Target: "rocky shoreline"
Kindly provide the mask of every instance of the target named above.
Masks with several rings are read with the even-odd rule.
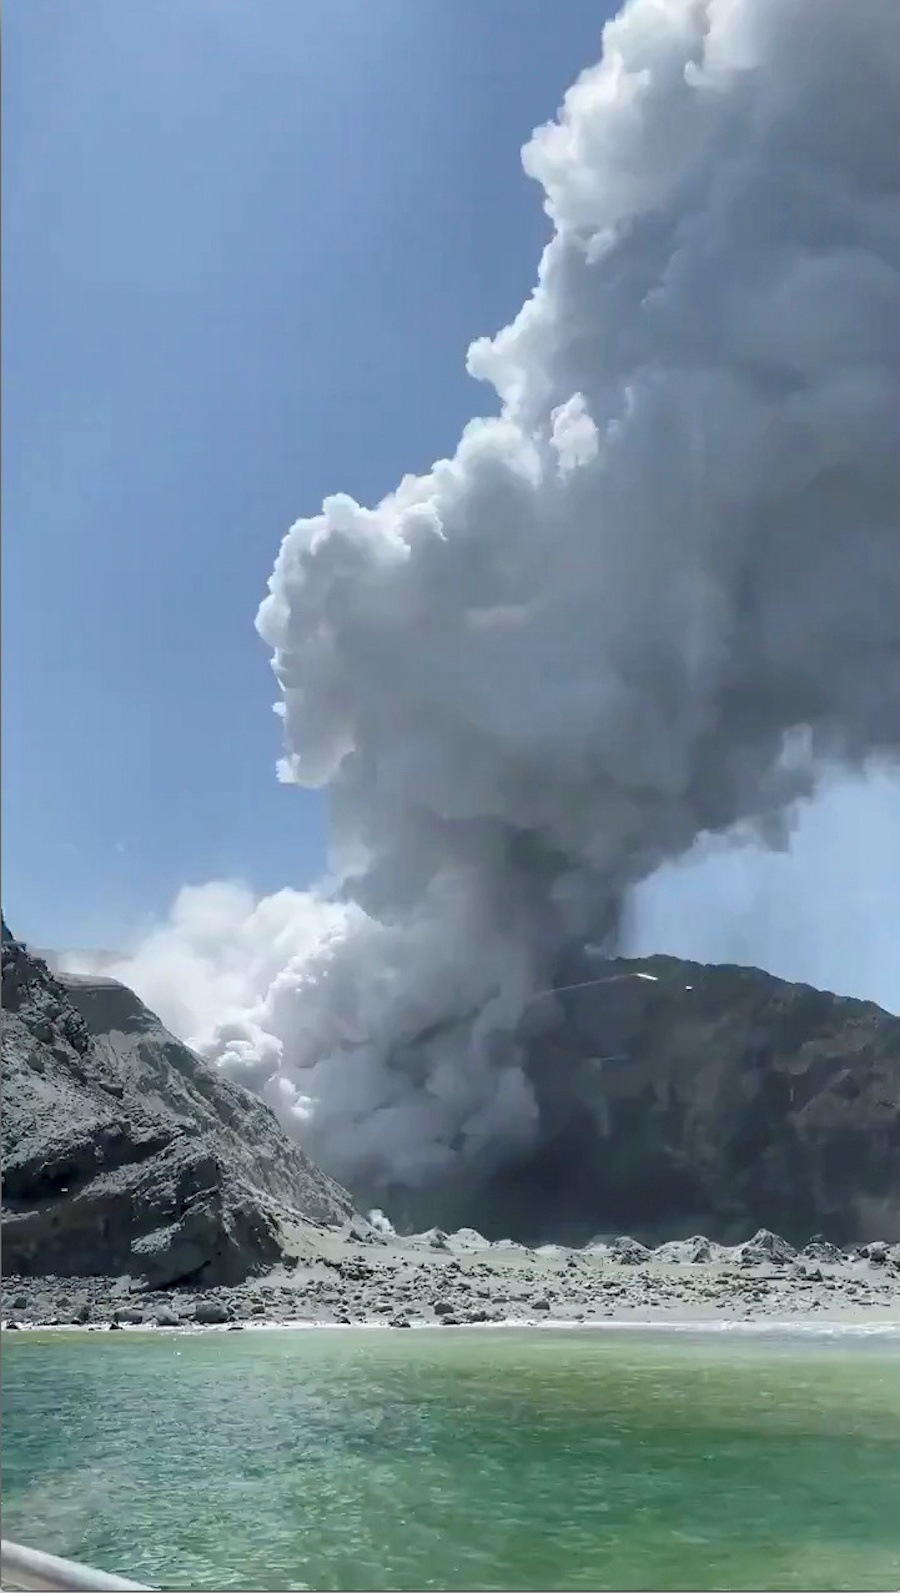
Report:
[[[862,1320],[900,1325],[900,1247],[877,1242],[844,1252],[818,1236],[800,1251],[765,1229],[741,1246],[723,1247],[699,1236],[649,1249],[627,1237],[574,1249],[551,1245],[532,1250],[509,1241],[489,1243],[469,1229],[450,1235],[434,1231],[405,1239],[356,1221],[339,1229],[319,1230],[317,1246],[258,1277],[230,1287],[150,1289],[129,1277],[4,1277],[3,1328],[78,1327],[83,1329],[375,1325],[392,1328],[554,1322],[589,1325],[606,1321],[717,1321]]]

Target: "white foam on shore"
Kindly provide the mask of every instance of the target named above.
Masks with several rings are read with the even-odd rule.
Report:
[[[503,1318],[487,1322],[443,1324],[422,1319],[410,1321],[408,1328],[398,1330],[386,1322],[358,1321],[343,1323],[311,1320],[288,1322],[247,1321],[241,1324],[241,1331],[251,1333],[267,1332],[290,1333],[307,1331],[384,1333],[423,1332],[445,1335],[449,1332],[482,1333],[502,1331],[529,1332],[567,1331],[584,1333],[611,1332],[661,1336],[729,1336],[745,1338],[790,1336],[823,1339],[867,1340],[877,1338],[900,1341],[900,1322],[827,1322],[790,1319],[717,1321],[708,1319],[653,1320],[596,1319],[592,1320]],[[130,1333],[157,1332],[223,1333],[230,1331],[227,1324],[202,1325],[188,1322],[177,1328],[160,1328],[153,1324],[128,1325],[122,1330]],[[86,1331],[56,1327],[40,1331]]]
[[[661,1318],[543,1319],[511,1317],[476,1323],[453,1323],[448,1329],[439,1322],[411,1320],[407,1329],[396,1329],[386,1322],[354,1321],[349,1323],[306,1319],[287,1322],[253,1320],[240,1322],[240,1332],[350,1331],[355,1332],[472,1332],[501,1330],[615,1332],[667,1335],[733,1336],[745,1338],[783,1336],[829,1339],[870,1339],[880,1337],[900,1343],[900,1320],[808,1320],[795,1317],[761,1319]],[[186,1321],[174,1326],[162,1326],[154,1323],[124,1324],[117,1331],[133,1334],[148,1333],[223,1333],[235,1330],[236,1324],[202,1324]],[[107,1325],[98,1325],[90,1329],[79,1325],[22,1323],[17,1330],[26,1333],[109,1333]]]
[[[649,1333],[753,1336],[774,1334],[825,1337],[868,1337],[881,1335],[900,1339],[900,1321],[839,1321],[803,1320],[795,1318],[749,1319],[609,1319],[577,1321],[569,1319],[554,1319],[544,1322],[513,1320],[493,1325],[562,1329],[619,1331]]]

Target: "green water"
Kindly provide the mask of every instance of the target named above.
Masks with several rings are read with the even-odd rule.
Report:
[[[900,1581],[900,1361],[894,1345],[598,1332],[319,1332],[181,1335],[3,1334],[3,1534],[169,1589],[610,1589],[897,1589]]]

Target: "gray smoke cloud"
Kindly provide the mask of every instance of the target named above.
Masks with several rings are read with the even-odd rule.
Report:
[[[179,1024],[207,1054],[267,1097],[323,1164],[358,1187],[429,1184],[462,1165],[502,1160],[541,1133],[523,1045],[555,1012],[532,998],[557,980],[570,946],[616,947],[635,888],[708,837],[736,832],[777,843],[823,772],[894,761],[900,739],[900,452],[900,35],[895,0],[633,0],[604,30],[602,59],[570,89],[556,120],[535,132],[522,153],[554,226],[531,297],[508,327],[471,345],[467,368],[496,392],[500,413],[469,424],[455,453],[369,509],[340,494],[286,534],[256,625],[272,653],[285,741],[281,778],[326,790],[339,890],[328,900],[286,892],[258,904],[227,885],[182,895],[173,922],[142,950],[141,993],[168,1013],[152,981],[177,936],[190,1003]],[[217,921],[215,956],[196,924]]]

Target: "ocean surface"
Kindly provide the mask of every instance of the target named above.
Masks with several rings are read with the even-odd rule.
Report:
[[[892,1590],[900,1588],[900,1357],[896,1339],[617,1331],[427,1331],[327,1330],[176,1334],[26,1333],[2,1335],[3,1535],[168,1589],[475,1590],[561,1589]]]

